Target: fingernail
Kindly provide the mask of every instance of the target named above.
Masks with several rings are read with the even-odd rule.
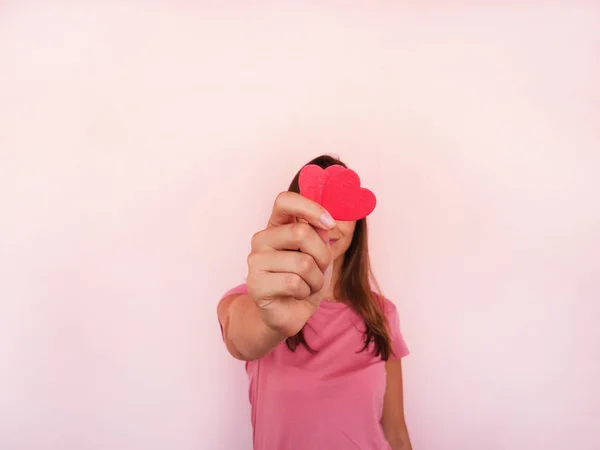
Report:
[[[331,228],[335,225],[335,221],[334,220],[329,213],[325,211],[320,217],[320,222],[325,226],[329,228]]]

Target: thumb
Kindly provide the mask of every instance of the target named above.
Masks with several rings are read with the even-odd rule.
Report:
[[[324,273],[324,284],[323,288],[321,292],[327,292],[330,286],[332,278],[333,270],[333,263],[330,263]]]
[[[329,234],[329,230],[324,230],[315,228],[316,231],[319,236],[323,240],[330,252],[331,253],[330,241]],[[331,261],[328,267],[329,268],[331,268]]]
[[[325,230],[321,229],[314,227],[316,228],[314,228],[317,233],[325,243],[328,247],[329,245],[329,230]]]
[[[324,275],[324,283],[323,287],[320,292],[321,294],[328,291],[331,283],[333,271],[333,261],[330,261],[329,265],[323,273]],[[327,246],[329,250],[331,250],[330,246],[329,237],[329,230],[326,230],[315,228],[318,234]]]

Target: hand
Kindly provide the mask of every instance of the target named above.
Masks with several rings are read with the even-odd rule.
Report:
[[[248,276],[246,282],[249,294],[259,308],[261,318],[267,326],[287,336],[292,336],[299,332],[307,321],[318,308],[324,291],[328,288],[331,277],[332,256],[329,246],[329,230],[334,227],[335,223],[329,214],[317,203],[293,192],[283,192],[276,199],[267,228],[255,234],[252,239],[252,250],[248,257]]]

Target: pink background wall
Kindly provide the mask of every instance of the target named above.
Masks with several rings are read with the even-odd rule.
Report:
[[[14,1],[0,9],[0,449],[239,450],[250,448],[249,410],[242,364],[229,358],[221,342],[214,309],[221,292],[243,280],[250,236],[266,222],[272,200],[305,160],[323,152],[339,153],[377,194],[381,203],[372,217],[372,257],[385,294],[397,303],[412,355],[405,361],[406,410],[416,450],[590,450],[600,448],[600,337],[596,322],[600,309],[600,8],[565,1],[563,6],[468,7],[464,6],[391,7],[382,2],[265,7],[191,6],[185,2],[79,2],[79,6],[44,6]]]

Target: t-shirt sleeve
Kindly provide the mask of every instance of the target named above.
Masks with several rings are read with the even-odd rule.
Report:
[[[239,285],[228,290],[221,298],[218,303],[220,304],[224,299],[232,295],[239,295],[248,293],[248,289],[245,283],[240,285]],[[223,326],[219,320],[219,324],[220,328],[222,337],[223,337]]]
[[[221,298],[220,301],[221,301],[227,297],[233,295],[247,294],[248,292],[247,285],[244,283],[232,288],[225,293]]]
[[[392,342],[392,349],[394,354],[390,358],[391,360],[404,358],[406,356],[410,353],[402,335],[400,328],[399,314],[398,313],[397,308],[394,303],[386,299],[386,314],[389,326],[391,340]]]

